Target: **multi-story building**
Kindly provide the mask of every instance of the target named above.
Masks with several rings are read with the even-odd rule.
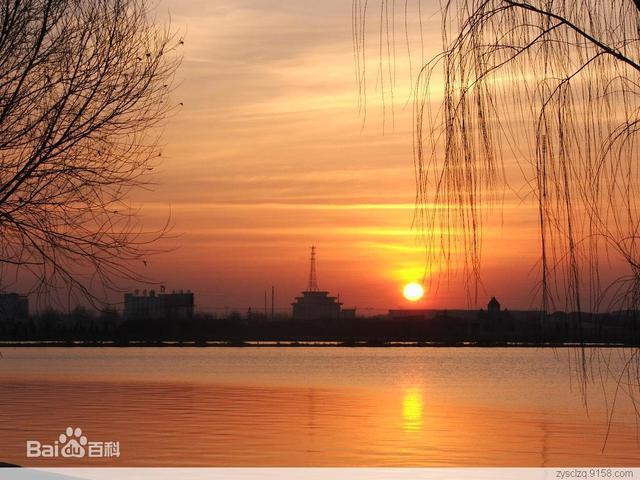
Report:
[[[342,303],[338,302],[336,297],[329,296],[327,291],[304,291],[301,296],[297,297],[292,305],[293,309],[293,317],[297,319],[331,319],[340,317]]]
[[[123,314],[124,320],[147,320],[167,319],[172,320],[187,319],[193,317],[194,305],[194,294],[189,291],[183,292],[183,291],[168,293],[161,291],[158,295],[154,290],[150,290],[147,295],[146,289],[141,295],[137,291],[134,293],[126,293],[124,296],[124,310]]]

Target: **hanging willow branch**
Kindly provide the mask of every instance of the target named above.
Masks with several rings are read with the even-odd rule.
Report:
[[[638,212],[638,172],[636,127],[639,119],[640,39],[639,30],[640,12],[635,2],[559,1],[453,0],[443,6],[444,51],[438,62],[444,73],[445,97],[442,109],[427,126],[422,110],[426,105],[435,64],[428,64],[421,74],[417,116],[418,156],[423,200],[435,193],[437,200],[452,205],[454,213],[445,220],[460,224],[468,235],[466,246],[474,273],[479,271],[482,212],[503,179],[502,169],[504,161],[517,162],[538,201],[540,238],[542,298],[545,311],[556,306],[575,311],[598,310],[607,298],[607,307],[636,308],[633,289],[627,295],[606,297],[607,287],[600,284],[599,268],[605,249],[612,249],[627,261],[632,286],[640,271],[636,269],[637,232],[640,227]],[[444,148],[422,134],[444,126]]]
[[[442,48],[437,56],[423,63],[415,82],[414,136],[417,194],[421,223],[430,251],[449,262],[454,252],[461,251],[471,297],[477,300],[482,253],[483,224],[502,196],[515,183],[536,202],[539,233],[540,298],[544,310],[590,311],[621,310],[636,316],[640,306],[640,160],[638,156],[640,121],[640,1],[624,0],[605,2],[597,0],[444,0],[440,3]],[[632,351],[621,372],[610,372],[611,355],[582,349],[574,364],[584,389],[594,366],[606,377],[614,376],[627,394],[640,389],[640,364],[636,350]],[[365,55],[366,0],[354,0],[354,44],[359,92],[366,96]],[[602,279],[603,261],[625,266],[628,272],[613,282]],[[395,22],[396,1],[382,0],[381,12]],[[423,28],[420,8],[412,19]],[[383,41],[395,42],[380,28]],[[407,0],[404,1],[404,22],[407,26]]]
[[[441,5],[443,50],[422,65],[415,83],[414,137],[418,200],[423,207],[420,220],[431,249],[448,260],[454,251],[462,250],[469,283],[477,288],[480,277],[483,226],[490,208],[514,179],[514,170],[522,175],[514,181],[525,184],[538,203],[541,297],[545,311],[557,308],[576,311],[636,307],[638,275],[638,232],[640,228],[638,185],[637,134],[640,118],[640,9],[635,1],[601,2],[596,0],[532,1],[496,0],[450,0]],[[382,67],[386,52],[395,51],[395,40],[383,25],[395,22],[396,2],[384,0],[380,17],[380,64],[377,81],[383,92],[394,88],[393,76]],[[359,93],[366,97],[365,40],[367,2],[354,1],[354,45]],[[625,260],[630,274],[613,285],[601,285],[600,265],[607,252]],[[383,109],[389,109],[386,100],[394,95],[383,93]],[[407,0],[403,8],[405,31],[407,23]],[[397,61],[387,54],[388,68]],[[417,15],[422,30],[420,8]],[[425,208],[435,204],[445,208]]]

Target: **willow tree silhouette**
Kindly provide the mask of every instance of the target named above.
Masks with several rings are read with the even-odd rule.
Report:
[[[414,108],[414,145],[420,222],[432,252],[449,261],[453,251],[463,251],[463,265],[470,285],[470,297],[477,296],[480,277],[483,226],[492,207],[499,207],[501,195],[512,184],[513,173],[534,198],[538,213],[532,217],[539,227],[540,296],[545,312],[558,308],[575,311],[613,309],[636,311],[640,308],[640,164],[638,157],[638,132],[640,128],[640,1],[603,2],[596,0],[444,0],[440,4],[442,47],[438,55],[412,69],[408,30],[413,22],[419,24],[421,49],[425,46],[423,15],[419,0],[414,18],[405,2],[386,0],[373,13],[365,0],[353,0],[354,45],[359,92],[366,94],[365,41],[369,15],[374,18],[372,31],[379,32],[377,85],[383,87],[383,104],[392,98],[397,55],[407,44],[410,68],[418,73],[413,84]],[[627,390],[637,390],[640,383],[639,352],[635,350],[628,355],[624,372],[608,371],[608,354],[598,368],[606,375],[619,375]],[[603,262],[616,258],[629,268],[626,274],[612,282],[602,277]],[[583,379],[590,375],[588,354],[580,353],[576,369]],[[403,17],[404,35],[396,35],[397,16]],[[504,168],[506,162],[513,162],[518,168]]]
[[[63,288],[67,294],[81,294],[95,299],[96,284],[110,288],[116,286],[117,279],[137,277],[136,270],[150,251],[150,242],[161,233],[144,231],[127,199],[132,189],[146,184],[158,156],[157,138],[149,133],[172,109],[167,100],[174,73],[180,61],[176,51],[178,44],[168,25],[154,24],[144,0],[5,0],[0,3],[0,262],[2,273],[0,287],[4,287],[16,271],[28,270],[37,280],[35,290],[48,293],[53,288]]]
[[[594,0],[530,0],[447,0],[441,7],[443,48],[438,55],[421,65],[415,83],[414,133],[418,199],[422,205],[439,204],[442,208],[420,210],[425,233],[463,231],[461,235],[445,235],[428,239],[443,248],[430,250],[452,252],[452,242],[461,241],[469,274],[479,279],[482,230],[488,206],[494,205],[500,191],[508,182],[503,161],[516,161],[523,180],[537,200],[540,237],[541,295],[545,310],[560,308],[577,311],[607,307],[636,309],[640,300],[639,203],[638,186],[640,163],[637,159],[638,133],[640,123],[640,8],[635,1],[601,2]],[[365,31],[368,2],[354,0],[354,44],[360,93],[366,90],[365,59]],[[395,57],[396,2],[384,0],[377,20],[380,36],[379,57]],[[629,267],[629,275],[611,284],[601,284],[599,270],[604,251],[620,255]],[[393,73],[385,73],[381,59],[377,84],[393,88]],[[407,29],[407,2],[404,2],[404,24]]]

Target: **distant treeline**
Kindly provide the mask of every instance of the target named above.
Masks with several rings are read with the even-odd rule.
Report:
[[[208,341],[235,344],[260,341],[320,341],[359,344],[383,345],[389,342],[417,342],[449,344],[473,343],[486,344],[524,343],[528,344],[595,343],[607,343],[640,346],[640,322],[636,311],[602,315],[557,313],[523,321],[486,318],[472,321],[443,314],[428,319],[422,318],[390,319],[385,316],[349,319],[296,320],[288,317],[269,318],[261,315],[244,317],[236,313],[221,317],[205,314],[197,314],[187,319],[146,319],[124,320],[114,311],[95,313],[79,308],[71,313],[63,314],[51,310],[24,320],[0,319],[0,341],[63,342],[113,342],[122,346],[132,342],[193,342],[203,344]]]

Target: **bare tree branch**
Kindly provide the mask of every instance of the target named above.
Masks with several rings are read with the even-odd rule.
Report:
[[[174,109],[168,101],[172,80],[180,59],[176,51],[179,43],[166,25],[155,25],[144,0],[7,0],[0,3],[0,237],[0,289],[4,277],[15,274],[13,266],[25,267],[37,280],[36,291],[46,294],[61,288],[70,295],[80,294],[97,301],[95,280],[101,288],[114,289],[121,279],[140,279],[139,267],[153,251],[149,246],[163,231],[145,232],[137,221],[137,212],[126,199],[133,189],[145,186],[160,155],[152,131]]]

